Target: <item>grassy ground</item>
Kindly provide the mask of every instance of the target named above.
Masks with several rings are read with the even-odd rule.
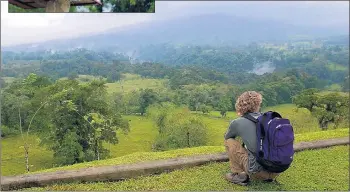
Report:
[[[47,191],[54,190],[80,190],[85,191],[92,190],[96,191],[107,190],[186,190],[247,190],[251,191],[256,190],[262,191],[279,190],[310,190],[314,191],[319,190],[349,190],[348,180],[349,176],[349,163],[348,159],[349,151],[349,146],[339,146],[318,150],[313,150],[296,153],[294,161],[290,169],[280,175],[277,179],[280,184],[266,183],[254,181],[247,187],[237,186],[226,181],[222,176],[229,171],[229,167],[228,163],[213,163],[203,166],[179,170],[169,173],[155,176],[143,177],[128,180],[121,182],[77,183],[63,184],[58,184],[42,188],[31,188],[31,190],[43,190]]]
[[[120,131],[119,143],[115,145],[106,144],[106,146],[110,151],[112,157],[118,157],[136,152],[147,152],[152,150],[152,145],[158,132],[157,133],[157,129],[153,125],[152,121],[151,121],[145,117],[139,116],[125,116],[129,121],[131,129],[129,134],[123,135]]]
[[[208,154],[220,152],[224,152],[223,139],[221,136],[221,142],[216,146],[206,146],[180,149],[161,152],[141,152],[133,153],[128,155],[115,158],[85,163],[82,163],[69,166],[61,167],[54,168],[40,171],[38,172],[50,172],[60,170],[67,170],[79,168],[83,168],[96,166],[115,165],[133,163],[151,160],[155,160],[172,158],[203,154]],[[296,134],[295,142],[307,141],[322,140],[320,139],[334,138],[345,137],[349,135],[349,129],[338,129],[340,130],[325,131],[300,134]]]
[[[111,157],[118,157],[132,153],[145,151],[146,152],[151,151],[152,143],[157,134],[157,130],[153,127],[152,122],[144,117],[134,116],[126,116],[125,118],[130,120],[131,129],[129,135],[125,135],[119,131],[119,143],[116,145],[112,145],[106,144],[106,148],[111,150],[111,154],[110,152]],[[23,143],[21,137],[17,136],[18,137],[13,137],[2,139],[1,140],[2,147],[1,152],[1,175],[12,175],[25,173],[24,151],[23,147]],[[31,146],[29,150],[29,162],[31,166],[31,172],[46,169],[53,167],[53,161],[52,152],[39,145],[40,140],[36,136],[31,136],[29,142]]]
[[[341,92],[343,88],[342,87],[340,84],[332,84],[328,86],[325,88],[325,90],[335,92]]]
[[[295,133],[302,133],[307,132],[316,131],[320,130],[318,126],[317,119],[314,117],[312,115],[307,109],[301,108],[298,109],[294,104],[284,104],[282,105],[275,106],[273,107],[269,107],[263,110],[263,111],[267,111],[272,110],[278,112],[282,115],[282,117],[288,118],[291,122],[293,126]]]
[[[283,117],[290,119],[294,129],[295,133],[301,133],[321,130],[318,128],[317,119],[306,109],[299,109],[293,104],[285,104],[263,109],[262,111],[267,111],[271,110],[279,112]],[[230,120],[237,118],[237,114],[234,112],[228,112],[225,118],[221,118],[220,111],[212,111],[208,114],[202,115],[208,117],[213,117],[216,119],[210,118],[204,120],[209,124],[211,128],[216,129],[221,129],[216,131],[212,134],[220,133],[220,134],[225,132],[227,127]],[[345,124],[341,126],[346,126]],[[202,113],[197,113],[200,114]]]
[[[25,167],[23,141],[21,137],[10,137],[12,138],[1,139],[1,175],[11,175],[20,174],[25,172]],[[29,136],[28,142],[30,145],[29,152],[30,156],[29,157],[30,171],[35,171],[40,170],[43,168],[51,168],[53,164],[52,152],[44,148],[39,146],[39,141],[37,137],[33,136]]]
[[[119,134],[119,143],[116,145],[112,145],[106,144],[106,148],[110,149],[112,158],[118,157],[137,152],[150,152],[152,147],[153,141],[157,134],[157,130],[149,119],[139,116],[126,116],[126,118],[130,120],[131,130],[128,135]],[[2,139],[2,175],[8,175],[20,174],[24,173],[24,153],[20,137],[12,137],[10,138]],[[307,110],[301,109],[296,110],[295,106],[287,104],[273,107],[268,109],[264,109],[264,111],[271,109],[279,112],[284,116],[290,118],[294,126],[296,133],[301,133],[313,131],[319,131],[316,121]],[[223,136],[226,131],[230,121],[236,117],[235,112],[229,112],[227,118],[220,118],[219,112],[213,110],[209,115],[205,115],[204,121],[208,125],[209,131],[208,146],[222,146],[223,142]],[[30,150],[30,159],[31,171],[36,171],[53,167],[52,153],[44,148],[39,146],[38,147],[39,140],[33,135],[30,140],[31,147]],[[338,134],[337,130],[336,132],[329,132],[329,134]],[[344,136],[345,131],[339,133]]]
[[[156,89],[164,88],[164,84],[168,81],[165,79],[156,79],[142,78],[138,75],[130,74],[123,74],[124,77],[123,77],[121,81],[113,83],[108,83],[106,84],[107,88],[107,91],[110,93],[126,92],[130,92],[134,90],[144,89],[148,88],[152,89]]]
[[[150,152],[152,147],[153,141],[157,134],[157,130],[149,119],[139,116],[126,116],[125,118],[130,119],[131,130],[128,135],[119,134],[119,143],[116,145],[112,145],[106,144],[106,148],[110,149],[112,158],[134,153],[139,152]],[[2,139],[2,175],[8,175],[21,174],[25,172],[24,153],[20,137],[14,137],[10,138]],[[52,168],[53,161],[51,152],[38,145],[39,141],[36,137],[32,136],[30,142],[31,146],[30,151],[30,159],[31,171],[35,171]],[[223,136],[229,124],[229,119],[208,117],[203,119],[207,123],[209,130],[208,146],[223,146]],[[304,128],[297,128],[298,121],[296,121],[295,129],[297,130],[296,133],[302,133],[311,130],[313,131],[320,130],[309,122],[306,115],[301,114],[294,117],[305,123],[298,123],[305,126]],[[348,129],[341,130],[337,130],[328,132],[321,132],[325,134],[321,138],[334,137],[339,137],[348,135]],[[305,135],[305,139],[313,136],[310,135]],[[306,127],[309,123],[311,127]],[[233,117],[235,113],[231,113]],[[282,109],[286,107],[281,106]],[[320,136],[317,134],[316,138]],[[274,107],[277,109],[280,107]],[[284,115],[282,110],[282,115]]]
[[[349,92],[345,92],[333,91],[322,91],[317,94],[322,95],[324,95],[332,93],[339,93],[341,95],[345,96],[349,96]]]
[[[326,66],[331,70],[336,71],[344,71],[348,70],[348,67],[338,64],[334,63],[330,63]]]
[[[6,83],[11,83],[17,78],[11,77],[3,77],[3,79],[5,82]]]

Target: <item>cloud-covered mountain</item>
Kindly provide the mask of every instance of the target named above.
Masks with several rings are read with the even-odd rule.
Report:
[[[102,33],[77,38],[54,40],[41,43],[21,45],[9,47],[3,47],[3,50],[40,50],[44,49],[65,50],[77,48],[100,49],[119,51],[134,49],[142,45],[165,43],[182,44],[191,44],[230,45],[234,45],[265,41],[272,42],[283,42],[294,39],[297,37],[315,38],[340,35],[348,34],[348,30],[341,30],[330,27],[311,26],[300,25],[300,26],[289,24],[286,22],[263,19],[237,17],[227,14],[206,14],[197,16],[188,16],[177,18],[171,20],[155,21],[130,26],[120,30],[120,28],[112,29]]]

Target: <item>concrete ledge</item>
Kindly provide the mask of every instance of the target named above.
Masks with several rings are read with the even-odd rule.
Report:
[[[143,176],[158,174],[175,170],[197,166],[206,164],[210,162],[223,162],[228,161],[228,157],[226,153],[216,153],[218,154],[202,155],[162,160],[145,162],[126,165],[108,166],[84,168],[75,170],[69,170],[46,173],[12,176],[6,176],[1,178],[1,190],[5,191],[33,187],[39,187],[59,182],[68,182],[77,181],[81,182],[94,181],[116,181]],[[316,149],[340,145],[346,145],[350,143],[348,138],[336,138],[338,139],[333,139],[309,142],[303,142],[295,144],[294,147],[295,151],[300,151],[308,149]]]

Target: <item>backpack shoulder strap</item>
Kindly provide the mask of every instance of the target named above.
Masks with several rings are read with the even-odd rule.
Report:
[[[242,116],[242,117],[247,119],[255,123],[256,125],[258,122],[259,121],[248,113],[247,113]],[[245,145],[243,141],[242,143],[242,147],[245,147]],[[248,150],[250,151],[249,148]]]
[[[241,116],[255,123],[258,123],[258,120],[249,114],[244,114],[246,115]]]

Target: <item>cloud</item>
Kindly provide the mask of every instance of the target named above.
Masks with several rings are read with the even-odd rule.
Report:
[[[1,45],[3,46],[28,43],[32,43],[55,39],[74,37],[81,35],[85,35],[102,32],[112,28],[123,28],[130,25],[157,20],[165,20],[173,18],[194,15],[220,13],[250,18],[263,19],[278,20],[293,24],[304,25],[316,25],[338,27],[349,27],[349,22],[348,18],[349,12],[349,2],[309,2],[311,1],[292,2],[274,1],[276,2],[226,1],[172,1],[156,1],[156,13],[88,13],[70,14],[60,13],[54,14],[38,13],[22,14],[8,13],[8,2],[1,1]]]

